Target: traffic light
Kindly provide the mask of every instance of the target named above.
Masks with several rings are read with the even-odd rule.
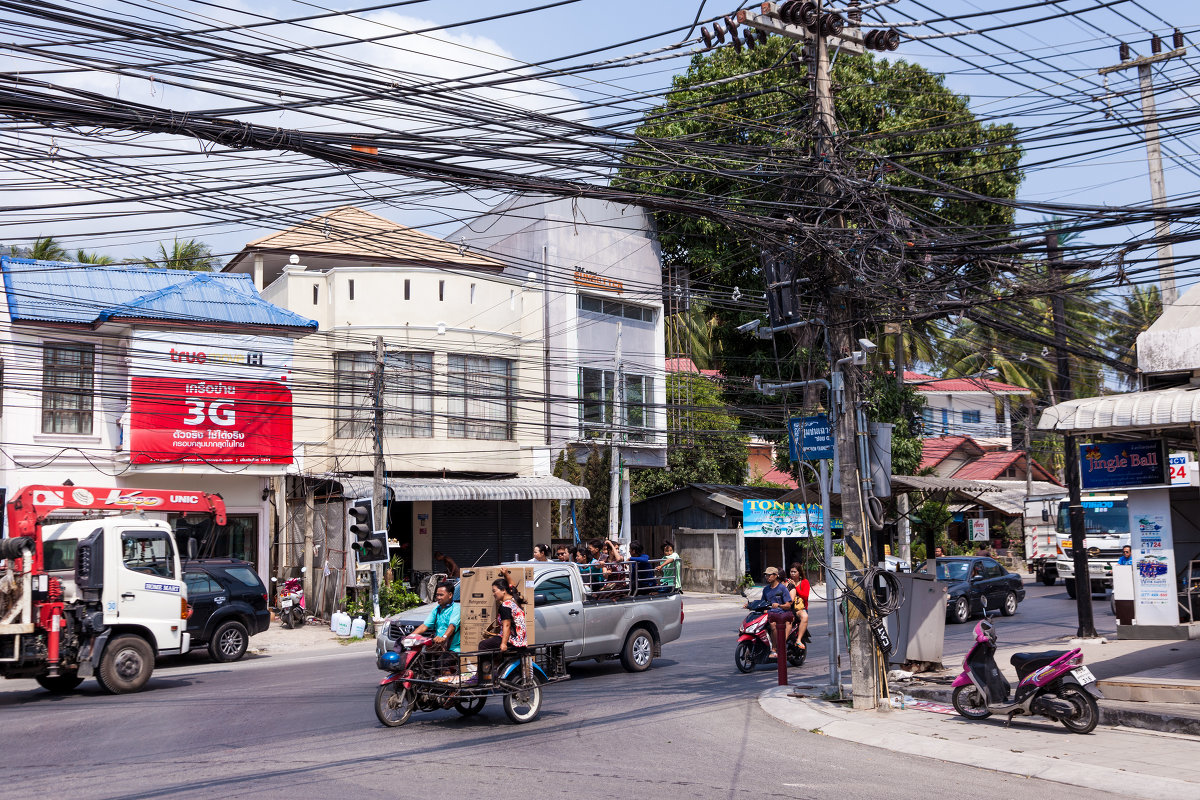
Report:
[[[363,540],[373,532],[375,528],[373,517],[373,498],[368,498],[354,500],[348,512],[351,519],[350,532],[359,540]]]
[[[373,515],[373,501],[370,497],[354,501],[348,512],[351,519],[350,532],[355,536],[350,546],[356,552],[358,564],[387,562],[388,558],[387,530],[376,530]]]

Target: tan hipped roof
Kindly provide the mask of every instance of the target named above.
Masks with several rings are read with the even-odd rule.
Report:
[[[225,267],[226,271],[250,253],[265,251],[315,255],[381,262],[416,262],[424,265],[499,271],[505,266],[500,262],[468,250],[461,251],[458,246],[404,226],[355,206],[342,206],[311,218],[293,227],[273,233],[251,242]]]

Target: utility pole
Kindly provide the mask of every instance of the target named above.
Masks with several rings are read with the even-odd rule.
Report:
[[[878,703],[876,644],[864,613],[867,588],[862,584],[870,553],[860,480],[869,480],[869,475],[860,475],[857,447],[859,387],[856,373],[842,371],[842,367],[854,361],[852,333],[857,314],[849,297],[830,286],[827,298],[827,330],[832,352],[832,384],[836,419],[833,424],[839,466],[844,549],[846,559],[848,592],[858,600],[848,604],[849,646],[854,709],[874,709]],[[817,131],[814,159],[819,153],[831,154],[837,129],[833,103],[829,50],[829,37],[836,37],[841,50],[860,54],[865,49],[896,49],[872,35],[870,42],[858,32],[857,8],[852,8],[851,27],[845,29],[843,19],[835,12],[825,10],[822,0],[812,3],[763,3],[761,12],[739,10],[735,20],[763,34],[775,33],[810,44],[814,55],[811,70]],[[823,177],[818,184],[821,193],[832,199],[837,191],[832,181]],[[835,230],[846,227],[842,215],[831,215],[828,225]],[[736,31],[731,26],[732,42],[738,42]],[[746,45],[753,46],[747,30]],[[898,47],[899,34],[893,40]]]
[[[1130,59],[1128,44],[1121,43],[1119,51],[1121,62],[1116,65],[1099,69],[1099,75],[1104,75],[1136,67],[1139,76],[1144,135],[1146,146],[1153,207],[1162,215],[1167,204],[1151,65],[1184,56],[1187,52],[1180,29],[1174,29],[1173,50],[1161,53],[1161,40],[1156,34],[1151,41],[1152,55]],[[1173,303],[1178,297],[1175,281],[1173,247],[1170,241],[1171,227],[1165,216],[1157,216],[1155,222],[1155,235],[1158,242],[1158,256],[1161,294],[1164,307]]]
[[[1078,453],[1074,436],[1067,433],[1064,437],[1064,475],[1069,495],[1069,515],[1076,590],[1078,621],[1077,635],[1082,638],[1096,638],[1091,596],[1091,586],[1086,539],[1084,512],[1082,507]],[[1046,234],[1046,244],[1050,269],[1058,274],[1062,279],[1052,297],[1052,308],[1055,343],[1055,358],[1057,377],[1055,403],[1073,398],[1069,358],[1066,348],[1067,340],[1067,327],[1064,296],[1066,268],[1063,264],[1056,230]]]
[[[623,382],[622,345],[622,323],[618,321],[614,357],[615,361],[612,412],[612,419],[610,425],[610,487],[608,539],[613,540],[619,539],[619,511],[621,491],[620,470],[621,449],[619,443],[618,427],[621,423]]]
[[[377,336],[375,344],[375,365],[373,387],[374,433],[374,470],[373,474],[372,515],[376,529],[387,531],[388,527],[385,502],[383,438],[384,434],[384,408],[383,404],[385,373],[385,352],[383,336]],[[379,579],[380,565],[372,564],[370,571],[373,620],[382,619],[379,604]]]

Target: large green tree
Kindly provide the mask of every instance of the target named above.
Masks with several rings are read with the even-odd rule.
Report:
[[[640,141],[629,149],[617,182],[633,189],[694,199],[707,197],[727,208],[784,217],[795,212],[804,171],[824,156],[812,150],[811,104],[804,70],[791,67],[797,53],[795,42],[772,36],[765,45],[738,53],[727,47],[694,56],[686,73],[676,77],[666,103],[648,113],[637,130]],[[968,228],[1001,237],[1012,222],[1012,210],[1005,204],[955,198],[938,188],[948,183],[977,195],[1012,199],[1021,179],[1014,127],[976,121],[965,98],[950,91],[940,76],[908,62],[842,54],[834,64],[835,104],[840,132],[836,145],[843,159],[862,165],[856,177],[876,179],[896,190],[896,210],[907,218],[953,231]],[[737,288],[742,297],[760,294],[763,284],[758,254],[750,237],[713,219],[661,212],[656,216],[666,270],[687,269],[695,282]],[[775,362],[771,346],[736,332],[735,325],[751,318],[726,303],[713,306],[719,323],[708,328],[716,341],[703,351],[718,354],[717,363],[727,374],[748,375],[766,371]],[[887,156],[907,168],[875,174],[873,154]],[[799,343],[799,359],[822,360],[816,341]],[[788,165],[795,166],[796,180],[787,179]]]
[[[638,500],[693,483],[742,484],[746,479],[748,437],[739,430],[739,419],[726,407],[720,386],[714,381],[697,373],[675,372],[667,377],[668,416],[668,466],[664,469],[644,469],[633,471],[631,493]]]
[[[1163,309],[1161,295],[1157,285],[1152,284],[1143,286],[1134,286],[1127,294],[1122,297],[1113,319],[1112,328],[1109,334],[1109,342],[1120,360],[1132,367],[1136,367],[1136,341],[1138,335],[1146,330],[1162,315]],[[1125,382],[1128,388],[1136,388],[1136,375],[1125,375]]]

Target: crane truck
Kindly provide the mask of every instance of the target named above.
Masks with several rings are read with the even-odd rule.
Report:
[[[26,486],[7,504],[8,536],[0,540],[0,674],[7,678],[32,678],[50,692],[67,693],[93,674],[104,691],[115,694],[141,691],[151,676],[157,655],[184,654],[189,648],[187,595],[172,529],[166,521],[146,517],[146,512],[211,513],[217,526],[226,524],[226,509],[220,495],[188,491],[66,486]],[[65,512],[84,512],[84,518],[48,525],[48,517]]]

